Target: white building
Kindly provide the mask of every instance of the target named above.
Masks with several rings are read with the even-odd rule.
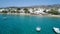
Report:
[[[50,11],[52,9],[46,9],[46,12]]]
[[[32,8],[28,8],[28,11],[31,13],[33,13],[33,9]]]
[[[18,11],[21,13],[24,13],[24,9],[22,9]]]
[[[0,11],[3,11],[5,9],[0,9]]]
[[[58,12],[60,12],[60,8],[59,7]]]
[[[38,8],[38,10],[33,13],[40,14],[44,14],[44,12],[42,11],[46,10],[42,8]]]

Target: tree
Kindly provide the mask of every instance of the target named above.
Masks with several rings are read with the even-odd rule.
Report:
[[[8,11],[2,11],[2,13],[8,13]]]
[[[60,14],[57,10],[50,9],[52,10],[48,11],[48,13],[56,15]]]
[[[17,8],[17,10],[22,10],[19,8]]]
[[[18,8],[17,8],[17,13],[21,13],[18,11],[22,9]]]
[[[46,10],[42,11],[46,13]]]
[[[24,8],[25,13],[30,13],[27,8]]]
[[[33,14],[35,11],[33,7],[32,10]]]
[[[11,11],[11,13],[16,13],[16,11]]]

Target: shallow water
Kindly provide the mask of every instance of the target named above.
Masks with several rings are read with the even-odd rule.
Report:
[[[51,17],[43,16],[33,16],[21,15],[9,15],[3,14],[5,15],[1,14],[0,15],[0,34],[55,34],[55,33],[52,28],[55,27],[56,27],[60,28],[60,18]],[[38,33],[35,29],[37,28],[35,27],[41,27],[41,31],[39,32]],[[7,17],[5,20],[4,17]]]

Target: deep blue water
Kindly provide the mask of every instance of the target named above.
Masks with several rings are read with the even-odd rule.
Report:
[[[53,17],[41,16],[33,16],[21,15],[12,15],[0,14],[0,34],[55,34],[55,33],[52,29],[53,27],[57,27],[60,28],[60,18]],[[38,33],[35,29],[37,28],[35,27],[39,27],[37,26],[41,27],[41,31],[39,32]],[[5,20],[4,17],[7,17]]]

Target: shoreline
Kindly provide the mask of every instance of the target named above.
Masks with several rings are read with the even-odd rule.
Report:
[[[26,13],[0,13],[1,14],[13,15],[23,15],[34,16],[42,16],[53,17],[60,17],[60,15],[48,15],[50,14],[46,15],[38,15]]]
[[[60,17],[60,15],[48,15],[51,17]]]

